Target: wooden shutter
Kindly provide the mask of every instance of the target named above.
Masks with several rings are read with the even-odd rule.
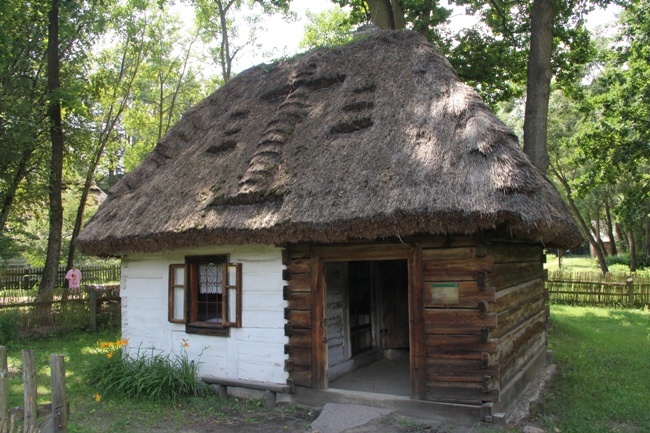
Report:
[[[168,305],[168,321],[176,323],[187,323],[186,304],[187,296],[188,292],[186,282],[187,281],[186,276],[187,270],[185,264],[171,264],[169,267],[169,282]]]
[[[224,263],[222,268],[223,274],[223,290],[222,303],[223,325],[231,327],[241,327],[242,319],[242,263]]]

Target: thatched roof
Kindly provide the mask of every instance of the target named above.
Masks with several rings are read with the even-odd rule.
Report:
[[[373,239],[416,234],[471,234],[497,229],[519,239],[541,242],[550,246],[573,247],[582,240],[567,208],[552,185],[534,168],[521,150],[514,134],[493,114],[472,89],[460,82],[449,64],[424,38],[413,32],[379,32],[369,38],[335,49],[324,49],[286,61],[249,68],[187,112],[140,165],[109,192],[109,196],[78,238],[79,248],[87,254],[109,255],[219,244],[318,242],[338,242],[353,239]]]

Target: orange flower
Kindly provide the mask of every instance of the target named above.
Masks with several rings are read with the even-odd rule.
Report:
[[[107,352],[107,358],[110,358],[108,359],[112,358],[113,354],[113,352],[109,352],[108,354]]]
[[[128,339],[124,339],[120,340],[120,346],[124,346],[128,345],[129,341]]]
[[[182,346],[185,347],[189,347],[190,345],[188,341],[183,338],[182,341]]]
[[[96,402],[100,402],[101,400],[101,395],[97,393],[94,396],[94,398]]]

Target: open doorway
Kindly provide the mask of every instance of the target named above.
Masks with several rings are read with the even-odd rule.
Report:
[[[335,388],[402,395],[410,395],[409,328],[408,303],[408,271],[407,260],[375,260],[362,261],[328,262],[326,266],[326,292],[327,358],[329,387]]]

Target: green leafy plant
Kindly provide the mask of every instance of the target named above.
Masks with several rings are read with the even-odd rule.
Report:
[[[123,347],[128,344],[128,340],[118,340],[114,342],[102,342],[99,346],[100,353],[104,354],[91,366],[89,374],[89,382],[99,390],[94,399],[99,400],[102,394],[113,394],[126,396],[132,398],[155,401],[164,400],[176,403],[185,397],[205,395],[208,389],[198,376],[198,368],[200,356],[195,360],[190,360],[185,349],[189,344],[184,340],[179,355],[157,353],[153,348],[145,351],[138,349],[135,354],[123,353]]]
[[[13,310],[0,313],[0,345],[5,345],[11,342],[16,340],[19,336],[21,326],[21,322],[20,312]]]

